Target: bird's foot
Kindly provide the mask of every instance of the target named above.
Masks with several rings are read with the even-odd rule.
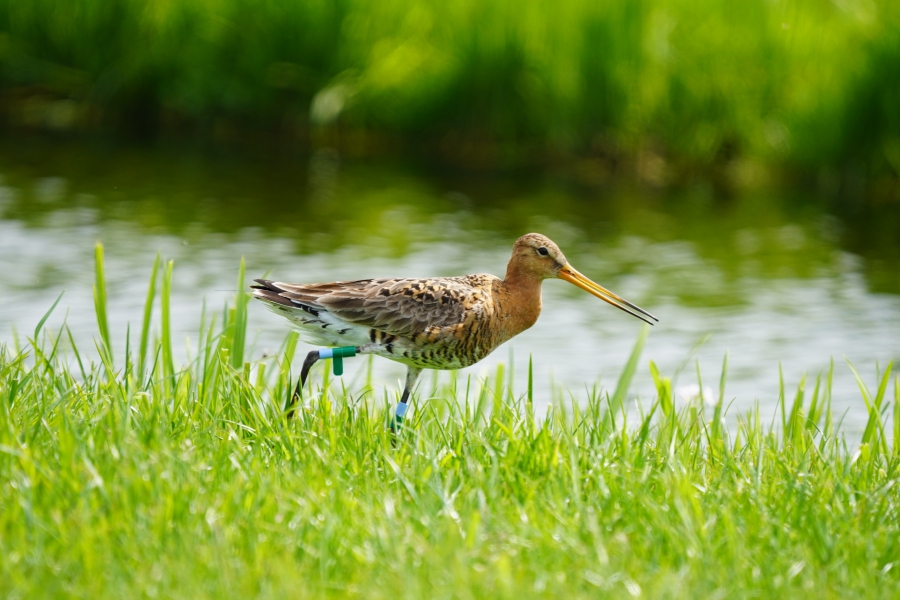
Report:
[[[399,442],[399,438],[403,421],[403,416],[398,414],[390,421],[389,429],[392,447],[396,447]],[[398,412],[400,412],[400,406],[406,406],[402,404],[398,406]]]

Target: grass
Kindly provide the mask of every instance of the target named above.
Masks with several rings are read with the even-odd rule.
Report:
[[[822,187],[850,188],[870,176],[879,180],[870,190],[895,199],[900,163],[900,101],[895,83],[900,67],[900,11],[894,0],[848,3],[805,1],[723,3],[715,0],[642,0],[624,3],[569,0],[524,8],[514,0],[440,2],[307,0],[285,3],[250,0],[197,0],[149,3],[143,0],[0,0],[0,111],[8,124],[65,131],[107,129],[122,133],[194,132],[246,144],[248,131],[263,131],[268,145],[274,133],[315,146],[339,146],[351,154],[380,155],[399,144],[423,142],[429,153],[467,165],[500,166],[583,156],[607,159],[602,169],[626,161],[654,182],[744,157],[755,163],[822,169]]]
[[[460,380],[420,387],[400,439],[392,440],[385,427],[398,390],[346,389],[333,380],[307,398],[307,408],[289,423],[278,408],[290,390],[290,366],[298,338],[291,333],[278,355],[248,364],[242,357],[248,305],[240,300],[220,316],[204,314],[199,348],[186,365],[168,367],[172,341],[166,330],[137,355],[105,353],[111,344],[101,332],[99,365],[57,333],[37,327],[33,337],[0,350],[0,592],[6,597],[347,597],[392,598],[653,597],[666,598],[723,597],[895,598],[900,592],[900,380],[886,366],[873,393],[859,380],[870,422],[859,445],[842,437],[831,413],[830,374],[817,378],[810,394],[802,382],[791,401],[783,385],[773,425],[757,410],[739,417],[731,428],[720,425],[727,399],[721,392],[712,418],[699,406],[676,407],[671,382],[651,364],[659,397],[627,422],[605,392],[554,404],[540,421],[529,417],[531,390],[518,396],[503,369],[484,381]],[[615,397],[623,398],[639,356],[640,339],[616,387]],[[97,316],[105,323],[102,249],[98,249]],[[161,301],[165,318],[172,263],[162,269]],[[141,339],[146,339],[153,302],[147,302]],[[153,299],[160,263],[156,262],[149,297]]]

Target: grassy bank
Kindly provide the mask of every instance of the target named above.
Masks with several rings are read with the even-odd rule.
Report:
[[[420,385],[407,426],[396,441],[384,429],[397,390],[345,389],[322,370],[312,376],[320,383],[295,421],[285,421],[278,409],[287,393],[296,337],[290,336],[277,356],[245,364],[246,295],[222,315],[207,315],[189,364],[174,365],[167,302],[172,264],[155,264],[144,316],[121,341],[106,326],[102,250],[98,248],[96,299],[98,322],[96,361],[76,349],[65,331],[43,332],[41,322],[22,342],[0,350],[0,590],[8,597],[369,597],[373,598],[590,597],[728,597],[893,598],[900,592],[900,494],[897,487],[900,462],[900,381],[886,369],[873,392],[860,388],[870,417],[861,445],[846,442],[836,429],[827,375],[793,394],[783,390],[775,415],[746,414],[727,432],[720,423],[726,397],[713,410],[675,406],[669,379],[655,373],[659,395],[629,426],[618,414],[641,349],[641,337],[614,391],[557,403],[535,423],[527,390],[514,391],[502,369],[484,382],[454,379],[433,389]],[[161,312],[158,334],[151,334],[154,309]]]
[[[628,164],[652,182],[663,183],[695,169],[723,167],[737,157],[751,162],[736,176],[752,178],[757,164],[820,169],[826,188],[876,178],[890,196],[900,169],[900,100],[895,83],[900,72],[900,9],[895,1],[828,3],[809,1],[726,3],[713,1],[661,0],[616,3],[575,0],[525,7],[511,0],[411,3],[406,0],[278,3],[252,0],[194,0],[179,3],[136,0],[75,0],[61,4],[52,0],[0,0],[0,105],[9,124],[63,130],[111,129],[120,133],[196,132],[220,140],[246,140],[248,132],[264,132],[266,140],[298,138],[309,145],[337,145],[357,154],[379,154],[402,147],[424,148],[433,155],[467,165],[500,166],[577,156],[601,159],[599,165],[582,164],[596,179],[610,166]]]

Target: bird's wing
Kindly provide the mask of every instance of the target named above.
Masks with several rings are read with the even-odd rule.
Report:
[[[491,275],[470,275],[461,277],[418,279],[373,279],[312,284],[295,284],[258,280],[259,287],[298,306],[314,310],[325,310],[343,321],[376,329],[392,335],[409,337],[430,327],[444,327],[456,325],[489,308],[492,282],[500,280]]]

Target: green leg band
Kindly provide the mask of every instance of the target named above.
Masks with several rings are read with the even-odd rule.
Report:
[[[332,358],[333,373],[335,376],[339,376],[343,374],[343,357],[355,357],[357,352],[357,347],[340,347],[336,348],[330,348],[319,350],[319,359]]]

